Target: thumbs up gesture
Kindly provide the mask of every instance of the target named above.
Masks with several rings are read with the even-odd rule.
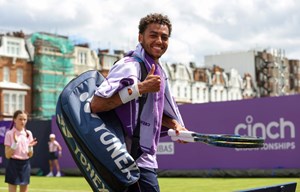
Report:
[[[160,91],[161,79],[159,75],[154,75],[155,70],[155,66],[153,63],[152,66],[145,80],[144,81],[139,83],[138,86],[140,94],[155,92],[156,92]]]

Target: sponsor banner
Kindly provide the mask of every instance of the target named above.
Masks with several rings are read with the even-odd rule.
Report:
[[[174,142],[161,142],[158,144],[157,153],[159,155],[173,155],[174,153]]]
[[[0,121],[0,144],[4,144],[4,140],[6,131],[10,128],[11,122],[12,121]]]
[[[0,121],[0,145],[3,145],[4,144],[4,140],[6,132],[10,127],[11,125],[11,121]],[[4,154],[4,146],[3,149],[3,153],[0,153],[0,167],[2,167],[3,161],[5,157]]]
[[[258,169],[289,168],[300,168],[300,120],[299,115],[300,95],[289,96],[262,98],[237,101],[208,103],[204,104],[190,104],[180,105],[179,108],[186,126],[189,130],[201,133],[214,134],[234,134],[254,136],[259,136],[265,138],[265,143],[263,147],[258,149],[244,149],[226,148],[211,146],[201,143],[194,143],[180,144],[175,142],[172,149],[173,153],[168,153],[168,147],[163,147],[158,149],[167,152],[165,153],[159,153],[158,158],[159,168],[164,169]],[[168,136],[161,139],[161,143],[172,142]]]

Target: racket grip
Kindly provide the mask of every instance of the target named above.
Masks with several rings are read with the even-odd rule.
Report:
[[[195,142],[194,138],[192,137],[185,137],[177,136],[173,136],[171,137],[172,141],[178,141],[191,142]]]
[[[172,129],[169,129],[168,131],[168,135],[172,137],[179,137],[177,136],[184,137],[194,137],[192,136],[196,133],[195,132],[189,131],[176,131]]]

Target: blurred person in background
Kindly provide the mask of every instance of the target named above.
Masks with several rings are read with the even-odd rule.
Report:
[[[50,177],[54,177],[53,166],[55,166],[56,170],[56,177],[60,177],[61,176],[60,167],[58,159],[62,156],[62,148],[61,146],[56,139],[56,138],[55,134],[50,134],[49,139],[51,140],[48,142],[49,152],[49,166],[50,172],[45,176]]]

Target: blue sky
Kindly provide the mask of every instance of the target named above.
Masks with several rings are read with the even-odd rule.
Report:
[[[188,63],[192,61],[201,66],[204,61],[204,56],[229,51],[245,51],[255,49],[259,50],[272,48],[285,50],[286,57],[290,59],[300,59],[300,10],[300,1],[294,0],[213,0],[208,1],[200,0],[157,0],[151,1],[141,0],[28,0],[0,0],[0,34],[9,31],[18,31],[22,30],[27,34],[40,31],[70,36],[75,41],[89,43],[92,48],[111,49],[122,49],[126,51],[134,48],[137,42],[139,19],[149,13],[158,12],[169,16],[173,24],[173,29],[168,52],[163,56],[162,61]]]

